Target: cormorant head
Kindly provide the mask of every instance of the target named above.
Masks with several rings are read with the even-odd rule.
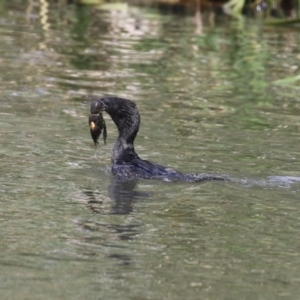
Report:
[[[118,129],[121,136],[127,140],[128,139],[133,141],[139,129],[140,120],[140,116],[135,104],[135,103],[130,100],[120,98],[116,97],[104,97],[100,98],[91,98],[92,102],[91,107],[91,114],[98,114],[104,111],[109,114],[116,125]]]
[[[91,114],[95,114],[94,115],[98,114],[103,111],[105,111],[107,107],[106,106],[103,101],[104,100],[100,98],[98,99],[92,99],[93,101],[91,104]]]

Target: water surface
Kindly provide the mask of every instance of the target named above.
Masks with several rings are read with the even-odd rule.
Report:
[[[300,135],[298,84],[278,85],[276,81],[293,75],[299,63],[299,33],[289,28],[277,29],[264,27],[253,21],[209,24],[205,16],[202,30],[196,27],[193,16],[162,15],[158,11],[130,6],[126,9],[105,11],[83,6],[49,6],[50,10],[13,1],[1,7],[0,26],[1,43],[0,50],[1,88],[0,133],[1,151],[0,172],[1,188],[0,289],[1,299],[290,299],[297,299],[299,294],[300,244],[298,237],[300,228],[299,180],[300,158],[298,143]],[[134,182],[116,182],[110,174],[110,154],[117,131],[109,117],[105,116],[108,129],[107,145],[101,142],[95,155],[87,124],[89,106],[82,104],[81,96],[86,94],[122,96],[136,101],[142,117],[142,123],[135,147],[141,157],[187,172],[202,172],[227,175],[232,182],[170,183],[154,180],[142,180]]]

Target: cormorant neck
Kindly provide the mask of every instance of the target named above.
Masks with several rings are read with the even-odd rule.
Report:
[[[121,164],[130,162],[133,159],[137,157],[137,155],[135,152],[133,142],[128,142],[120,136],[119,136],[116,141],[114,145],[113,151],[111,160],[113,165],[117,164]]]
[[[112,158],[112,164],[120,164],[129,162],[133,159],[138,157],[134,149],[134,141],[138,132],[139,128],[140,120],[140,116],[135,104],[131,101],[125,99],[115,98],[112,102],[108,107],[106,111],[111,117],[118,129],[119,135],[116,141],[113,149]]]

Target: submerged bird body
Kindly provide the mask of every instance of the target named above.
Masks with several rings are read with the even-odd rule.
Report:
[[[207,180],[226,180],[224,177],[201,174],[183,174],[171,168],[167,167],[141,159],[136,153],[134,149],[134,141],[138,132],[140,123],[140,116],[135,103],[130,100],[114,97],[104,97],[102,98],[92,98],[91,108],[96,108],[97,112],[106,111],[111,117],[118,129],[119,134],[114,146],[111,161],[112,159],[112,172],[114,176],[122,180],[136,179],[141,178],[147,179],[154,178],[160,178],[171,181],[176,180],[193,182],[197,182]]]

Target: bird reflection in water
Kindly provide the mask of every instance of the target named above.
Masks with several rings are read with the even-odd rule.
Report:
[[[112,205],[109,212],[103,211],[102,206],[102,200],[98,198],[98,192],[91,190],[87,190],[83,192],[88,198],[87,206],[93,213],[106,214],[117,214],[124,215],[132,213],[134,202],[150,196],[152,194],[135,190],[138,180],[126,181],[119,180],[112,176],[111,182],[108,189],[108,194],[111,200],[113,200]]]
[[[133,239],[140,233],[139,228],[143,225],[137,222],[126,224],[116,224],[112,222],[104,222],[103,219],[97,218],[98,219],[81,220],[78,224],[83,230],[92,233],[84,236],[80,241],[85,245],[84,248],[85,254],[92,255],[98,255],[94,250],[86,252],[86,245],[94,245],[112,248],[108,257],[117,260],[122,265],[129,265],[131,262],[131,256],[123,252],[125,249],[124,244],[119,242]],[[112,178],[108,190],[108,194],[112,204],[107,209],[107,201],[102,200],[103,195],[96,190],[89,189],[84,191],[84,193],[87,197],[86,207],[94,214],[105,215],[109,214],[116,215],[128,215],[133,211],[133,207],[136,202],[141,200],[150,196],[150,193],[143,192],[135,190],[138,182],[138,180],[130,181],[121,181],[113,177]]]

